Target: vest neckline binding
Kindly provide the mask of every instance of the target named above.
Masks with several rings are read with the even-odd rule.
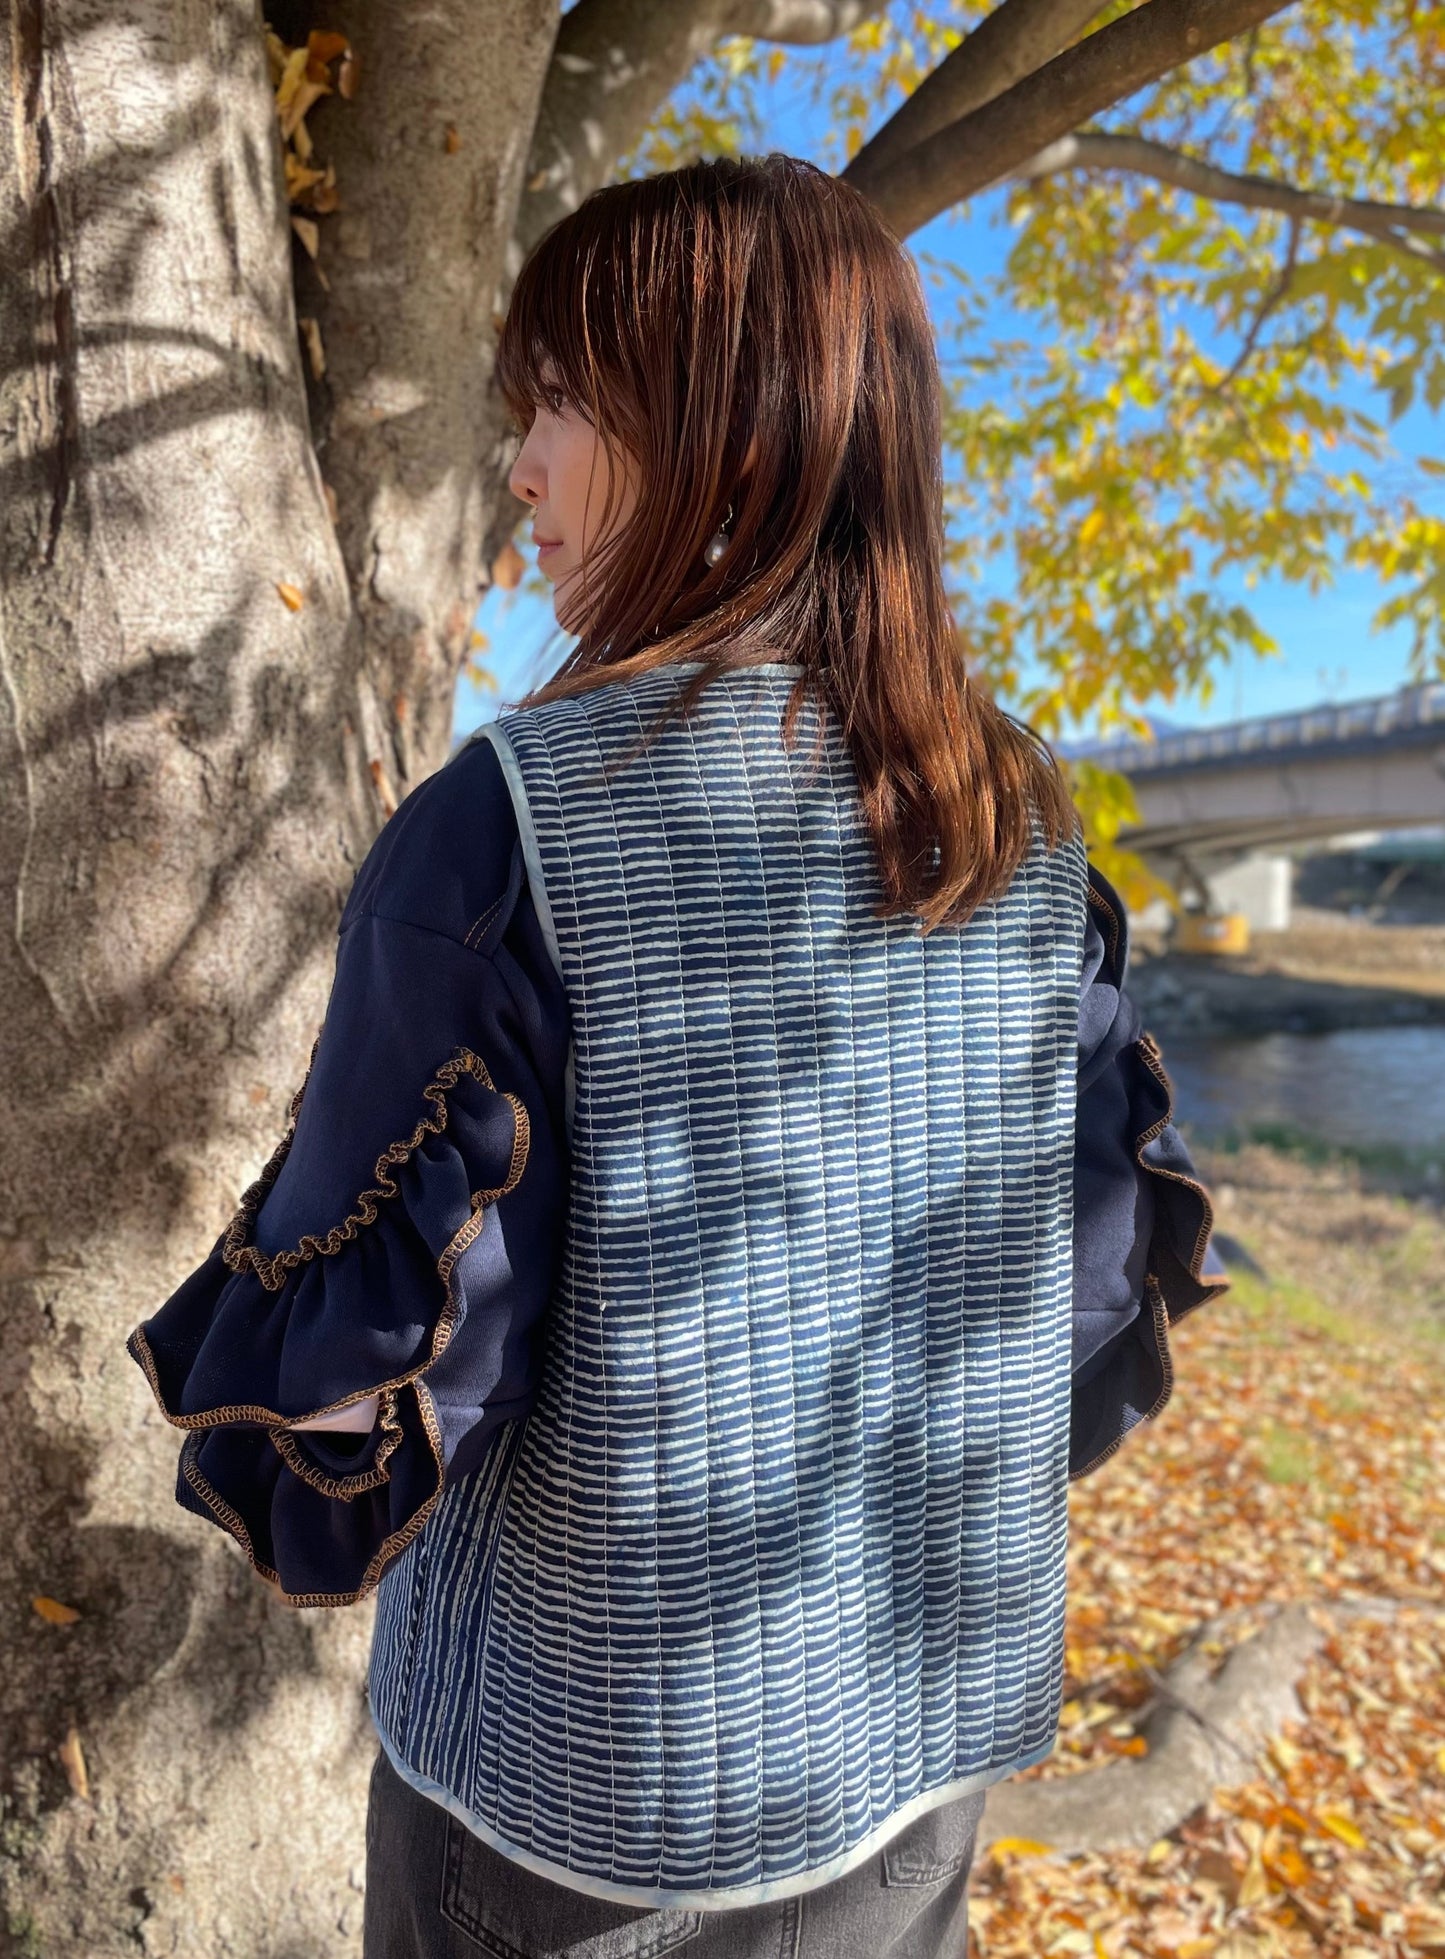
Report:
[[[724,670],[724,677],[755,673],[798,676],[805,671],[803,663],[775,662],[761,662]],[[694,672],[701,670],[707,663],[701,660],[680,662],[669,662],[651,672],[658,673],[671,671]]]

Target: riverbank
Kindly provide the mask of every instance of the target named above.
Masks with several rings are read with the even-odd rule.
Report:
[[[1156,1678],[1219,1613],[1242,1613],[1230,1638],[1247,1637],[1252,1609],[1333,1598],[1401,1601],[1394,1617],[1335,1627],[1298,1682],[1302,1717],[1250,1764],[1245,1782],[1213,1798],[1147,1851],[1063,1856],[1039,1844],[1004,1842],[981,1856],[972,1887],[972,1959],[1034,1959],[1039,1953],[1149,1959],[1400,1959],[1445,1951],[1445,1512],[1445,1219],[1438,1202],[1393,1188],[1345,1157],[1316,1163],[1299,1154],[1252,1144],[1198,1154],[1217,1206],[1218,1239],[1232,1267],[1232,1290],[1174,1329],[1172,1400],[1095,1473],[1071,1486],[1067,1665],[1062,1728],[1054,1756],[1016,1781],[1080,1774],[1118,1756],[1148,1752],[1138,1729]]]
[[[1445,925],[1378,924],[1320,908],[1298,907],[1289,931],[1256,934],[1249,953],[1238,957],[1188,956],[1166,951],[1160,936],[1139,932],[1132,948],[1129,987],[1149,1027],[1166,1047],[1171,1035],[1259,1035],[1282,1032],[1323,1033],[1350,1028],[1445,1024]]]

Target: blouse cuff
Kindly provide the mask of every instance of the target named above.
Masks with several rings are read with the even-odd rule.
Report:
[[[234,1535],[256,1570],[296,1605],[344,1605],[366,1597],[427,1521],[462,1442],[473,1453],[479,1432],[521,1411],[486,1399],[497,1374],[496,1331],[482,1312],[472,1342],[461,1339],[469,1303],[506,1255],[495,1205],[521,1178],[531,1140],[527,1112],[515,1094],[499,1092],[477,1054],[458,1047],[421,1093],[425,1110],[408,1136],[386,1147],[348,1214],[324,1233],[305,1233],[295,1245],[266,1253],[255,1240],[257,1215],[290,1150],[306,1081],[292,1103],[287,1134],[206,1261],[127,1342],[167,1421],[187,1432],[178,1471],[177,1500]],[[352,1405],[375,1393],[379,1417],[359,1449],[287,1425]],[[491,1188],[471,1189],[477,1165],[496,1180]]]
[[[1127,1072],[1133,1158],[1151,1186],[1152,1218],[1140,1311],[1084,1364],[1072,1378],[1070,1480],[1092,1472],[1117,1451],[1134,1427],[1157,1416],[1168,1401],[1174,1384],[1169,1329],[1201,1305],[1225,1292],[1230,1282],[1210,1241],[1214,1215],[1208,1191],[1197,1175],[1187,1147],[1174,1122],[1174,1094],[1156,1039],[1143,1031],[1119,1057]]]

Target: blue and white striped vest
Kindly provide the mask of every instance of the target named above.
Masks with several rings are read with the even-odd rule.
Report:
[[[507,1857],[566,1886],[636,1904],[726,1908],[786,1896],[843,1875],[924,1811],[1045,1757],[1055,1737],[1062,1681],[1071,1341],[1071,1182],[1085,865],[1081,844],[1034,850],[999,900],[924,938],[915,918],[874,918],[882,887],[837,723],[808,703],[790,752],[778,724],[798,668],[773,665],[723,677],[608,782],[601,769],[634,745],[691,666],[510,714],[489,728],[516,803],[534,901],[565,985],[573,1020],[570,1211],[535,1412],[500,1431],[484,1464],[456,1482],[380,1587],[370,1673],[372,1713],[395,1767]]]

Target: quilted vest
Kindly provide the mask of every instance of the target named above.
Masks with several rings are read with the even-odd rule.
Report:
[[[882,891],[848,752],[831,714],[806,703],[791,752],[779,724],[799,667],[771,665],[725,676],[608,780],[693,665],[510,714],[482,731],[502,760],[520,825],[532,896],[570,1001],[570,1206],[534,1412],[498,1431],[486,1460],[457,1481],[380,1586],[368,1684],[374,1721],[396,1769],[505,1856],[566,1886],[643,1906],[734,1907],[794,1894],[845,1874],[923,1812],[1044,1758],[1055,1738],[1062,1685],[1071,1339],[1071,1187],[1085,864],[1080,843],[1033,850],[1002,895],[956,929],[872,916]]]

